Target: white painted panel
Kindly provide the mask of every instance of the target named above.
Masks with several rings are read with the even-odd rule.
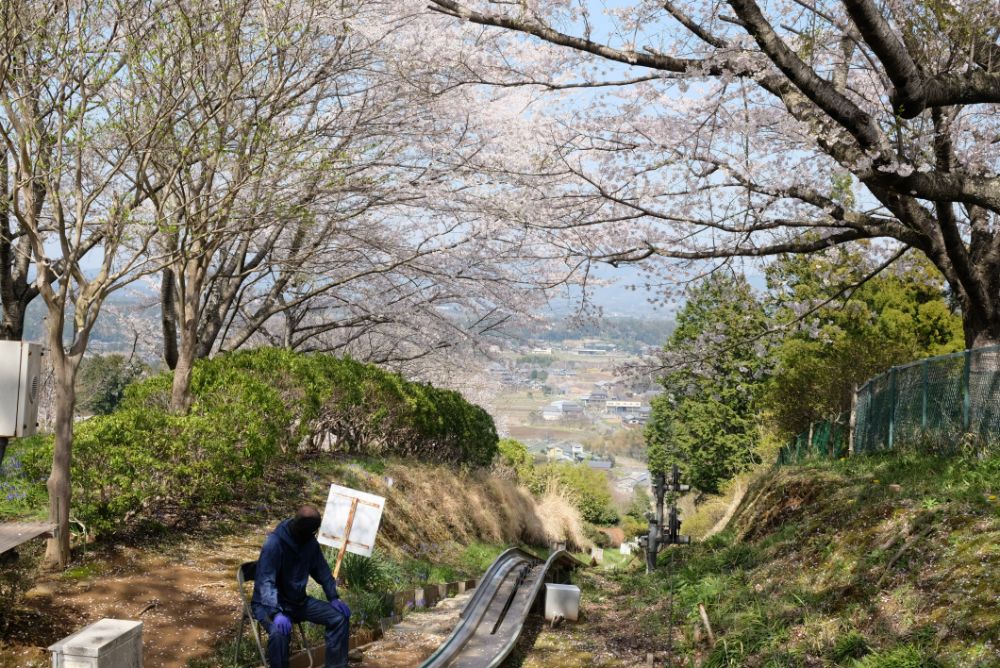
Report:
[[[0,437],[14,437],[17,433],[17,422],[19,402],[19,386],[21,371],[21,353],[22,343],[18,341],[0,341]]]
[[[347,551],[370,558],[373,550],[385,502],[383,497],[336,485],[331,485],[318,538],[319,543],[339,549],[344,543],[347,523],[352,506],[356,500],[357,504],[349,537],[347,537]]]
[[[42,345],[31,343],[26,343],[22,345],[21,358],[21,374],[17,429],[16,436],[21,437],[30,436],[36,433],[36,422],[40,398]]]

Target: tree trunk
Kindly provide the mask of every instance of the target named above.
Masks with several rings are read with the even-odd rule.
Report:
[[[80,357],[66,355],[61,348],[61,333],[50,332],[51,349],[56,388],[55,439],[52,468],[47,484],[49,499],[49,522],[56,526],[55,536],[46,543],[45,566],[52,568],[65,568],[70,558],[70,538],[69,523],[71,503],[71,455],[73,439],[73,419],[75,407],[75,379]]]
[[[0,325],[0,339],[5,340],[17,341],[23,339],[24,327],[25,308],[26,304],[22,304],[20,300],[15,298],[9,301],[5,299],[3,301],[3,319]]]
[[[181,343],[173,378],[171,398],[171,410],[176,413],[183,414],[190,410],[191,400],[190,384],[195,358],[195,349],[193,332],[190,336],[182,334]]]
[[[970,349],[1000,344],[1000,317],[990,317],[988,309],[974,305],[966,305],[963,309],[963,323],[966,347]]]
[[[0,150],[0,299],[2,303],[3,317],[0,323],[0,340],[22,340],[23,336],[25,314],[28,305],[39,293],[28,280],[29,260],[31,249],[26,237],[16,240],[10,226],[9,201],[10,195],[9,176],[6,153]]]
[[[180,331],[180,344],[174,374],[171,398],[171,410],[176,413],[183,414],[189,410],[192,400],[190,386],[192,373],[198,350],[198,312],[200,293],[196,290],[190,289],[199,287],[189,282],[187,288],[192,291],[185,295],[182,310],[182,319]]]
[[[173,268],[165,267],[162,272],[161,285],[161,319],[164,350],[164,360],[169,369],[175,369],[178,362],[177,328],[176,323],[177,319],[176,302],[176,292]]]

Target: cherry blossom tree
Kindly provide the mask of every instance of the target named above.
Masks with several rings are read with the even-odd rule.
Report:
[[[410,47],[419,39],[419,26],[412,26],[413,6],[368,0],[331,4],[306,0],[272,6],[260,0],[234,0],[214,6],[194,0],[173,4],[166,12],[196,18],[169,22],[182,27],[160,34],[150,43],[136,97],[172,100],[173,116],[140,180],[157,209],[160,250],[172,259],[162,273],[164,359],[174,371],[172,408],[182,412],[190,402],[190,376],[195,359],[260,341],[301,349],[359,349],[363,340],[370,347],[364,358],[383,363],[421,356],[492,328],[508,316],[514,303],[522,311],[532,303],[526,294],[552,282],[551,277],[510,267],[510,262],[548,261],[526,250],[523,232],[507,230],[504,218],[463,205],[461,195],[481,173],[467,167],[468,156],[480,153],[491,138],[482,135],[483,118],[469,119],[482,106],[463,91],[444,92],[435,84],[443,75],[429,52],[415,58]]]
[[[672,265],[815,251],[861,240],[878,239],[888,255],[910,247],[923,252],[943,275],[963,311],[967,346],[1000,341],[1000,185],[997,144],[1000,65],[997,3],[981,0],[927,3],[904,0],[785,0],[764,6],[752,0],[701,3],[667,0],[630,2],[598,19],[592,3],[563,0],[430,0],[431,8],[495,37],[498,27],[521,51],[503,60],[487,49],[468,69],[467,82],[498,87],[525,85],[542,94],[577,90],[574,106],[554,112],[563,126],[549,138],[548,167],[573,176],[553,186],[542,168],[520,178],[539,206],[546,205],[547,227],[561,232],[588,230],[587,243],[567,242],[580,255],[613,263],[668,257]],[[524,44],[534,47],[535,56],[524,56]]]
[[[141,55],[141,44],[155,24],[141,2],[84,1],[49,5],[26,2],[5,3],[0,19],[3,54],[0,67],[0,135],[5,150],[10,184],[4,210],[17,224],[19,262],[27,263],[29,247],[34,264],[33,283],[46,305],[49,366],[53,369],[55,396],[55,438],[52,470],[48,480],[49,520],[58,528],[46,551],[46,563],[64,567],[69,557],[70,478],[76,375],[104,301],[113,292],[142,274],[152,259],[148,252],[152,229],[143,207],[144,198],[128,173],[135,173],[149,151],[151,132],[123,133],[122,128],[137,120],[133,100],[121,94],[131,66]]]

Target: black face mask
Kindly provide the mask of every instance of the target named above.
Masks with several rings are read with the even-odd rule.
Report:
[[[290,533],[294,541],[301,544],[306,542],[317,533],[320,527],[321,519],[317,517],[294,517],[289,526]]]

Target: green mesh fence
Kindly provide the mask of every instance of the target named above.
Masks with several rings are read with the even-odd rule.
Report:
[[[778,464],[787,464],[796,463],[808,458],[827,458],[836,459],[847,455],[849,442],[849,427],[845,419],[839,417],[835,419],[814,423],[812,430],[800,434],[790,443],[785,446],[778,452]]]
[[[991,346],[927,359],[896,367],[870,380],[857,391],[854,453],[861,454],[893,449],[903,443],[913,448],[939,452],[957,448],[962,439],[971,435],[985,441],[995,440],[1000,433],[1000,346]],[[811,457],[838,458],[847,454],[848,427],[842,419],[814,424],[810,441],[808,432],[799,435],[779,452],[778,464],[792,463]]]

